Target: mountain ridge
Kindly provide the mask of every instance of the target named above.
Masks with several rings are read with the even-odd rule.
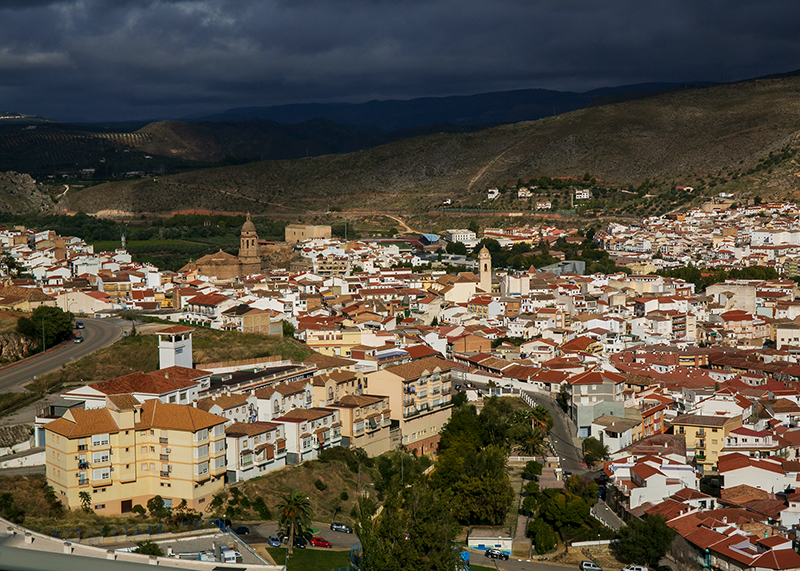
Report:
[[[530,122],[503,125],[469,133],[425,135],[343,155],[328,155],[285,161],[264,161],[241,166],[203,170],[158,179],[99,185],[71,196],[71,208],[94,212],[102,210],[154,212],[196,208],[211,209],[223,202],[227,208],[260,213],[322,211],[321,196],[329,206],[381,210],[389,207],[416,211],[435,207],[448,197],[458,206],[473,209],[485,203],[485,188],[538,177],[582,177],[586,172],[614,187],[653,186],[653,191],[630,192],[638,212],[665,212],[687,198],[673,195],[676,185],[696,186],[703,193],[729,188],[748,193],[797,195],[798,188],[797,141],[800,116],[800,77],[789,77],[674,91],[653,97],[583,109]],[[603,207],[617,210],[626,208],[627,196],[618,193]],[[653,205],[663,193],[665,203]],[[777,164],[770,153],[782,159]]]

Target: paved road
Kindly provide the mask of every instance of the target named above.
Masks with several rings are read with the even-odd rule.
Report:
[[[561,459],[561,468],[574,473],[582,473],[588,470],[583,463],[580,451],[574,444],[573,432],[570,423],[554,399],[536,393],[526,392],[534,401],[548,409],[554,422],[554,426],[549,435],[556,452]]]
[[[617,531],[625,524],[619,516],[609,508],[603,500],[598,500],[597,504],[593,506],[592,511],[596,518],[601,520],[607,526]]]
[[[123,330],[130,328],[130,323],[119,319],[100,319],[82,318],[86,328],[81,331],[85,342],[78,344],[70,342],[20,363],[13,364],[0,370],[0,392],[8,392],[32,381],[35,377],[55,370],[63,365],[111,344],[121,337]]]
[[[536,402],[549,410],[554,422],[554,426],[549,435],[557,454],[561,459],[562,468],[575,474],[588,471],[583,463],[581,451],[574,444],[573,431],[568,420],[554,399],[534,392],[525,391],[525,384],[504,379],[503,384],[511,384],[515,388],[515,392],[504,391],[502,395],[507,396],[518,395],[521,389]],[[476,387],[488,390],[488,385],[477,382]]]
[[[533,560],[529,561],[512,558],[506,561],[500,561],[488,558],[480,552],[470,550],[470,564],[488,567],[500,571],[565,571],[569,569],[577,569],[577,566],[571,564],[567,565],[544,562]]]

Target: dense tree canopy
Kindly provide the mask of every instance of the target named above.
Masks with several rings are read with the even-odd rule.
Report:
[[[622,559],[628,562],[656,567],[668,549],[674,537],[675,533],[667,524],[663,516],[659,514],[652,514],[643,519],[633,518],[618,531],[620,540],[616,547],[617,553]]]
[[[39,306],[32,313],[30,318],[22,317],[17,321],[17,328],[20,333],[41,343],[43,338],[46,347],[51,347],[70,338],[72,334],[73,328],[71,316],[57,307]]]
[[[434,489],[422,480],[412,486],[391,490],[384,503],[382,513],[375,519],[376,506],[370,497],[360,497],[357,507],[358,515],[355,530],[361,544],[362,550],[359,568],[363,571],[403,571],[410,569],[425,571],[453,571],[461,568],[460,552],[453,543],[460,528],[455,520],[452,509],[454,505],[453,497],[450,492]]]

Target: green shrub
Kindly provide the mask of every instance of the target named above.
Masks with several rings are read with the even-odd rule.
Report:
[[[317,479],[314,483],[315,486],[318,490],[323,491],[327,489],[327,485],[320,479]]]
[[[532,539],[536,553],[543,554],[553,550],[557,544],[557,538],[555,533],[551,527],[541,519],[535,519],[528,524],[527,535]]]

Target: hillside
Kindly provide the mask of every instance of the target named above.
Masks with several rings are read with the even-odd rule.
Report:
[[[800,108],[800,77],[745,82],[669,93],[656,97],[585,109],[533,122],[506,125],[471,133],[427,135],[345,155],[332,155],[288,161],[272,161],[198,171],[159,179],[107,184],[84,190],[71,198],[71,208],[87,211],[159,212],[180,209],[224,209],[260,213],[321,211],[334,206],[344,209],[418,211],[438,205],[443,198],[452,198],[455,206],[476,207],[485,189],[512,181],[541,177],[582,177],[585,172],[611,186],[643,186],[644,191],[616,196],[622,209],[626,203],[665,211],[686,199],[674,196],[674,185],[690,185],[701,191],[732,189],[762,194],[795,196],[799,188],[795,158]],[[652,204],[662,192],[666,197],[661,205]]]
[[[35,180],[28,175],[15,172],[0,172],[0,212],[15,214],[32,214],[51,211],[55,208],[55,204],[49,195],[37,185]]]

